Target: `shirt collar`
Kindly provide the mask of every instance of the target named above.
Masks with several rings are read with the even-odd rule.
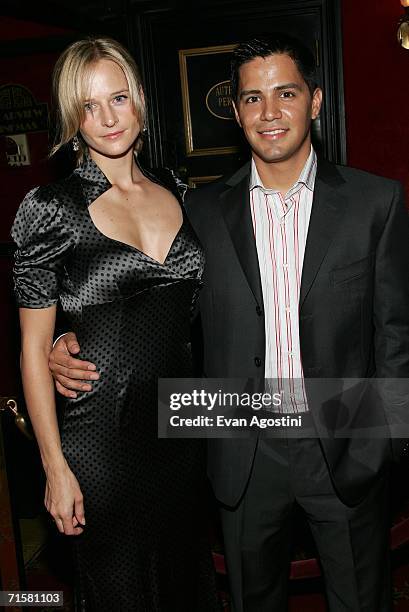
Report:
[[[81,184],[86,202],[88,206],[109,189],[111,188],[111,184],[106,176],[92,158],[88,155],[86,155],[82,163],[74,171],[74,175],[78,176],[81,180]]]
[[[315,151],[311,145],[311,150],[308,158],[302,170],[298,179],[285,195],[288,197],[298,190],[301,186],[305,185],[310,191],[314,191],[314,187],[317,169],[317,156]],[[265,188],[259,176],[254,159],[252,159],[251,164],[250,185],[249,187],[250,191],[257,188],[268,194],[277,193],[277,190]]]

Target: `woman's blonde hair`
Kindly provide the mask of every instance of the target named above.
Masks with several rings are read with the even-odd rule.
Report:
[[[88,96],[94,66],[98,61],[103,59],[115,62],[123,71],[128,84],[130,99],[138,119],[141,130],[135,145],[135,151],[139,152],[142,146],[142,130],[145,124],[145,108],[142,90],[142,84],[138,67],[129,52],[118,42],[109,38],[88,38],[73,43],[63,52],[57,61],[53,75],[53,92],[57,115],[57,134],[50,155],[54,155],[62,146],[68,143],[77,135],[79,142],[79,149],[76,153],[78,165],[82,161],[88,147],[78,133],[81,124],[85,116],[84,102]]]

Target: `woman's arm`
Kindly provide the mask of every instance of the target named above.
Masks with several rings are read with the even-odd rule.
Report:
[[[45,498],[45,506],[56,522],[59,531],[68,535],[79,535],[83,530],[79,525],[85,524],[82,494],[78,483],[63,456],[56,414],[53,380],[48,367],[48,360],[52,345],[52,338],[55,324],[56,306],[45,308],[20,308],[21,344],[21,369],[25,399],[30,417],[39,447],[47,480]]]

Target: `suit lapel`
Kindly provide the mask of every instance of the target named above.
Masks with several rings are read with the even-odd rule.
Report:
[[[334,166],[323,160],[319,160],[317,170],[311,215],[307,237],[304,259],[300,295],[300,310],[312,285],[339,225],[340,221],[346,210],[346,201],[344,196],[340,194],[338,188],[344,181]]]
[[[261,284],[258,260],[249,200],[249,179],[250,175],[249,166],[245,166],[234,175],[227,184],[230,188],[223,192],[220,196],[223,216],[241,266],[258,305],[262,305],[263,303]]]

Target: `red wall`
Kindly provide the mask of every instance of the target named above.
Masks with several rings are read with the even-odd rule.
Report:
[[[409,194],[409,50],[402,49],[396,39],[397,24],[403,13],[399,0],[342,0],[343,26],[344,72],[348,164],[385,176],[401,180]]]
[[[27,137],[31,160],[31,166],[9,167],[3,149],[4,141],[0,135],[0,200],[2,204],[0,231],[0,241],[8,241],[10,228],[18,206],[23,197],[32,187],[55,180],[56,176],[54,164],[48,161],[49,139],[48,132],[28,133]],[[13,83],[27,87],[38,102],[47,103],[50,111],[51,101],[51,74],[59,52],[30,52],[12,57],[0,57],[0,64],[1,84]],[[60,36],[65,42],[65,37],[71,34],[70,30],[4,17],[0,17],[0,37],[3,41],[23,39],[29,40]],[[61,42],[61,51],[67,43]]]
[[[4,42],[22,39],[45,38],[51,36],[65,35],[71,31],[64,28],[27,21],[5,16],[0,16],[0,40]]]
[[[4,150],[4,140],[0,135],[0,197],[1,207],[0,230],[0,242],[10,242],[9,230],[19,203],[27,191],[33,186],[49,182],[55,178],[55,169],[47,159],[49,147],[47,132],[27,133],[27,138],[32,162],[31,166],[13,167],[8,166]],[[1,289],[0,308],[0,335],[2,339],[2,350],[0,354],[0,396],[20,396],[19,392],[18,355],[19,349],[17,312],[12,287],[11,275],[12,259],[8,257],[0,257],[0,285]],[[50,104],[51,73],[59,52],[41,52],[23,54],[13,57],[0,57],[0,84],[15,83],[27,87],[38,101]],[[0,38],[3,42],[7,40],[14,41],[20,39],[35,39],[62,36],[62,41],[72,32],[62,29],[0,16]]]

